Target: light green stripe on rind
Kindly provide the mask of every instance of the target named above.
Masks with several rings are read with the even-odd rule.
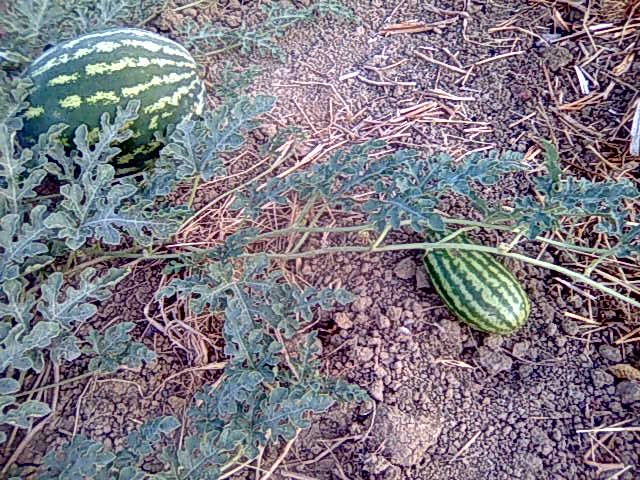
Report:
[[[31,119],[36,118],[40,116],[44,113],[44,109],[43,107],[35,106],[31,106],[26,110],[25,115],[26,119]]]
[[[494,333],[510,333],[523,324],[529,313],[530,305],[526,296],[522,290],[524,302],[517,309],[515,304],[508,307],[496,292],[503,292],[506,285],[493,283],[495,290],[487,287],[490,283],[490,275],[483,273],[480,263],[474,261],[468,257],[462,258],[451,252],[434,252],[425,256],[424,262],[436,290],[450,309],[454,313],[463,321],[483,331]],[[482,258],[489,263],[494,261],[490,258]],[[494,262],[493,273],[496,266],[505,267]]]
[[[462,262],[454,262],[455,267],[477,293],[478,297],[476,300],[481,299],[487,304],[493,307],[500,318],[512,328],[517,326],[519,314],[519,310],[518,306],[506,300],[506,296],[496,294],[497,292],[504,293],[502,285],[496,279],[493,275],[489,275],[487,271],[482,269],[482,265],[477,263],[475,257],[469,256]]]
[[[463,299],[467,307],[479,313],[467,320],[472,321],[480,328],[484,330],[503,331],[511,331],[515,326],[506,320],[504,309],[499,305],[495,305],[485,296],[479,281],[472,274],[466,265],[455,255],[450,254],[441,256],[443,267],[443,271],[449,274],[450,288],[455,289]]]
[[[78,95],[70,95],[59,101],[59,105],[63,108],[68,109],[74,109],[79,107],[82,103],[82,98]]]
[[[99,91],[94,94],[88,97],[84,100],[89,104],[101,104],[103,105],[116,104],[120,102],[120,97],[116,95],[115,91]]]
[[[514,315],[519,323],[523,323],[529,313],[530,303],[526,294],[513,274],[503,265],[489,256],[480,252],[468,252],[474,259],[490,273],[489,280],[495,284],[505,296],[504,300],[511,306]],[[525,315],[522,315],[524,306]]]
[[[436,269],[437,261],[433,254],[429,254],[428,259],[425,255],[423,262],[428,272],[433,285],[435,287],[436,291],[445,303],[449,309],[455,313],[460,318],[464,321],[467,322],[466,318],[474,319],[474,315],[468,311],[464,314],[456,308],[456,303],[449,293],[445,286],[442,283],[442,270],[440,266]],[[470,323],[474,324],[472,320]]]
[[[79,77],[79,73],[74,73],[70,75],[64,74],[55,77],[48,81],[46,85],[50,86],[65,85],[76,81]]]
[[[169,105],[177,106],[183,96],[187,95],[201,83],[199,79],[194,79],[189,85],[180,87],[170,96],[162,97],[152,104],[145,107],[142,111],[146,114],[149,114],[164,110]]]
[[[193,62],[185,61],[178,61],[171,59],[161,58],[135,57],[124,57],[114,62],[101,62],[93,64],[89,64],[84,67],[85,73],[89,76],[109,74],[129,68],[145,68],[152,65],[162,68],[170,66],[172,67],[196,69],[197,65]]]
[[[156,55],[162,55],[182,59],[178,61],[185,61],[195,68],[195,65],[191,56],[188,51],[178,44],[160,36],[147,36],[143,35],[138,39],[123,38],[111,41],[103,41],[92,44],[86,47],[78,48],[75,52],[65,44],[57,48],[52,52],[47,52],[32,63],[30,76],[34,78],[41,75],[54,68],[93,54],[111,54],[117,50],[123,48],[131,48]],[[64,50],[66,53],[59,54],[59,50]],[[126,32],[120,32],[124,35]],[[84,37],[83,42],[87,39]]]
[[[478,310],[474,309],[475,303],[467,301],[463,302],[460,298],[463,292],[460,292],[460,278],[452,282],[450,267],[444,264],[444,258],[450,255],[446,252],[439,252],[441,253],[430,254],[428,258],[429,262],[433,265],[432,280],[438,283],[440,288],[438,292],[443,298],[449,307],[464,320],[479,327],[477,320],[482,313]]]
[[[150,81],[129,87],[123,88],[121,92],[124,97],[136,97],[141,93],[153,87],[174,84],[184,81],[196,76],[195,71],[191,71],[180,74],[173,72],[167,75],[152,77]]]
[[[111,37],[116,37],[121,36],[128,37],[135,36],[139,38],[147,39],[179,49],[185,53],[189,54],[188,50],[178,43],[166,37],[150,31],[135,28],[125,27],[123,28],[114,28],[81,36],[73,40],[68,41],[58,45],[48,50],[38,57],[34,62],[43,61],[52,56],[60,54],[60,50],[69,50],[74,49],[79,45],[89,43],[93,43],[95,39],[105,39]]]
[[[81,43],[100,38],[102,39],[120,35],[132,36],[132,35],[162,43],[171,47],[180,49],[184,53],[189,54],[189,52],[182,46],[165,37],[149,31],[131,28],[127,28],[123,29],[112,29],[105,31],[85,35],[75,40],[72,40],[64,44],[63,49],[72,49]]]

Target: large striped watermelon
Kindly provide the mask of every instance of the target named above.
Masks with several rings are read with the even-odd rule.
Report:
[[[467,250],[441,249],[430,251],[423,257],[423,261],[435,289],[449,309],[462,321],[479,330],[491,333],[506,334],[512,333],[525,323],[530,313],[530,301],[520,284],[512,273],[491,255],[487,253]],[[458,235],[454,241],[470,243],[464,235]],[[432,235],[429,241],[436,241]]]
[[[31,144],[54,123],[67,123],[70,127],[67,140],[72,138],[74,130],[83,122],[96,134],[101,114],[106,111],[115,114],[117,105],[123,107],[132,99],[140,100],[139,118],[131,126],[135,136],[120,146],[123,152],[117,160],[119,174],[138,170],[145,159],[160,146],[152,134],[157,130],[163,132],[168,124],[180,122],[184,117],[193,113],[200,114],[204,108],[205,92],[203,83],[199,76],[196,62],[185,48],[173,41],[151,32],[130,28],[119,28],[88,34],[60,44],[48,50],[31,64],[24,75],[33,81],[34,87],[29,99],[30,106],[26,112],[24,126],[21,136],[23,143]]]

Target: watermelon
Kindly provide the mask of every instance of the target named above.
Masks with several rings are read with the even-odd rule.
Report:
[[[149,31],[131,28],[118,28],[84,35],[62,43],[46,51],[30,65],[24,75],[33,82],[34,87],[28,99],[30,106],[24,114],[24,127],[21,133],[21,142],[27,146],[37,141],[38,136],[55,123],[68,124],[66,142],[72,140],[75,129],[82,124],[87,124],[92,139],[96,136],[102,112],[109,112],[113,117],[118,106],[125,107],[128,102],[135,99],[140,100],[139,117],[130,127],[134,137],[121,144],[122,153],[117,159],[117,170],[121,174],[139,170],[160,146],[154,135],[155,130],[163,133],[169,124],[177,124],[186,116],[202,114],[205,102],[205,87],[198,75],[198,65],[188,51],[176,42]]]
[[[423,262],[435,289],[451,312],[463,322],[478,330],[490,333],[509,334],[520,328],[526,321],[530,313],[530,300],[515,276],[501,263],[490,254],[482,252],[452,249],[439,249],[426,252]],[[464,235],[458,235],[453,241],[471,243]]]

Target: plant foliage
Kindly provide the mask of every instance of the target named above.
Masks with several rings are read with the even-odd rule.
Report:
[[[219,381],[201,386],[182,423],[171,415],[152,419],[128,435],[125,447],[112,451],[80,434],[61,450],[47,453],[39,479],[53,479],[186,480],[215,479],[256,458],[266,448],[292,440],[300,429],[308,428],[311,414],[323,413],[338,401],[362,401],[367,395],[361,388],[320,374],[321,345],[311,325],[315,311],[349,303],[354,297],[343,289],[300,288],[288,282],[268,253],[249,253],[252,242],[274,233],[258,229],[265,204],[288,205],[293,197],[309,211],[321,204],[339,211],[361,213],[380,232],[406,225],[421,235],[426,230],[444,231],[447,222],[445,198],[462,196],[487,225],[509,226],[532,237],[571,227],[580,219],[596,217],[599,231],[616,240],[611,254],[636,258],[640,251],[640,229],[625,203],[639,199],[638,188],[628,181],[595,182],[562,175],[556,150],[547,143],[547,173],[532,180],[535,193],[514,198],[506,208],[487,199],[486,187],[525,169],[520,156],[512,153],[471,154],[458,161],[446,155],[427,158],[415,150],[398,150],[388,155],[383,141],[371,141],[334,153],[328,160],[261,183],[249,182],[235,194],[234,208],[242,227],[209,250],[187,249],[171,256],[163,271],[170,278],[155,299],[196,314],[223,317],[226,365]],[[103,269],[90,266],[126,243],[135,254],[154,258],[189,215],[190,207],[170,205],[165,197],[181,183],[207,181],[226,174],[226,157],[243,146],[248,133],[259,126],[260,117],[272,108],[275,98],[264,96],[247,97],[245,91],[256,72],[234,72],[228,68],[221,74],[225,84],[217,90],[221,104],[201,117],[186,119],[167,133],[155,168],[137,177],[116,177],[112,163],[120,152],[117,145],[132,135],[126,126],[137,117],[137,101],[103,118],[96,138],[83,125],[74,132],[73,146],[61,141],[64,125],[55,125],[30,148],[20,148],[19,141],[29,84],[0,72],[0,418],[0,425],[26,430],[52,413],[46,401],[24,399],[35,375],[83,356],[92,375],[110,375],[122,368],[136,369],[155,360],[155,353],[135,340],[134,322],[114,323],[105,328],[89,322],[128,275],[127,267]],[[0,65],[13,68],[37,54],[47,44],[105,27],[138,24],[165,3],[158,0],[80,0],[72,3],[55,0],[19,0],[9,5],[0,25],[10,38],[0,49]],[[299,9],[276,1],[263,3],[259,22],[233,29],[187,21],[179,28],[185,44],[201,54],[238,49],[241,53],[283,56],[276,42],[290,27],[328,15],[350,19],[352,14],[336,0],[319,0]],[[278,133],[261,151],[270,156],[286,139],[301,133],[293,129]],[[162,463],[154,474],[141,468],[150,457]],[[53,181],[55,194],[45,195]],[[181,426],[180,441],[172,435]],[[9,438],[0,432],[0,444]]]
[[[113,27],[137,26],[149,17],[151,13],[159,10],[164,4],[164,0],[79,0],[72,2],[61,0],[16,0],[7,3],[7,7],[0,17],[0,30],[6,32],[6,36],[3,40],[3,49],[0,53],[0,59],[4,58],[6,62],[19,63],[33,59],[42,48],[87,33]]]
[[[209,55],[231,50],[238,50],[245,55],[253,54],[270,55],[283,60],[284,54],[276,42],[292,27],[298,24],[307,23],[316,18],[330,16],[351,20],[355,19],[354,14],[337,0],[316,0],[308,6],[297,8],[278,1],[269,1],[262,5],[262,18],[259,23],[250,25],[245,23],[238,27],[232,28],[209,24],[201,25],[190,19],[177,27],[184,41],[185,45],[199,54]]]

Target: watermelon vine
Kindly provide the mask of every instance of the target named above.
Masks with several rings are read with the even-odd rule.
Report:
[[[219,365],[219,381],[202,386],[184,424],[184,442],[173,442],[171,436],[183,424],[171,415],[150,420],[128,436],[125,447],[115,452],[79,434],[60,452],[48,452],[39,478],[177,479],[226,478],[261,459],[266,448],[290,443],[309,422],[310,413],[322,413],[338,401],[362,401],[368,397],[361,388],[320,374],[318,334],[309,330],[316,311],[350,303],[354,297],[343,289],[300,288],[287,281],[278,264],[296,259],[347,252],[376,253],[413,249],[428,253],[460,251],[507,257],[561,273],[638,308],[640,303],[625,293],[602,284],[591,275],[605,258],[639,260],[640,228],[623,204],[640,197],[637,187],[628,182],[592,182],[561,175],[554,146],[546,143],[547,173],[534,179],[536,192],[515,199],[511,205],[495,205],[482,198],[482,188],[525,169],[520,156],[509,152],[471,155],[458,163],[445,154],[427,158],[412,150],[389,151],[383,141],[371,141],[335,152],[327,161],[274,177],[286,158],[277,157],[277,147],[268,144],[263,151],[272,164],[213,201],[234,198],[235,231],[212,248],[173,245],[175,235],[208,212],[192,210],[200,184],[225,176],[229,153],[238,151],[276,101],[270,96],[246,97],[240,89],[228,88],[218,107],[181,121],[167,132],[153,168],[136,177],[118,177],[114,166],[123,144],[135,134],[130,128],[141,116],[139,98],[100,116],[95,130],[80,124],[68,138],[62,125],[51,125],[26,148],[17,142],[33,106],[27,101],[33,85],[0,72],[0,356],[0,441],[15,451],[1,474],[20,476],[9,468],[30,439],[53,418],[60,386],[85,379],[110,376],[124,368],[137,369],[154,361],[155,355],[144,343],[134,341],[135,324],[124,322],[79,334],[134,266],[145,260],[164,261],[166,282],[153,300],[222,319],[226,361]],[[315,14],[344,13],[337,2],[318,2],[310,11],[266,10],[267,23],[275,29],[263,37],[190,26],[185,32],[196,51],[232,49],[278,53],[265,39]],[[15,63],[31,57],[37,42],[48,40],[41,28],[47,15],[61,27],[51,33],[56,40],[70,38],[69,32],[84,33],[60,20],[65,14],[44,0],[21,1],[10,17],[18,24],[37,14],[33,44],[13,45],[0,57]],[[585,272],[577,272],[517,252],[524,239],[569,252],[597,254],[598,258]],[[566,219],[593,219],[612,244],[605,250],[552,239],[546,235],[566,228]],[[266,205],[291,206],[293,197],[303,212],[288,226],[278,229],[258,228]],[[509,245],[481,245],[459,240],[458,235],[478,228],[516,236]],[[443,199],[453,195],[465,198],[481,219],[453,218],[443,211]],[[88,371],[73,378],[60,378],[65,363],[85,358]],[[89,17],[92,25],[106,26],[124,14],[116,8]],[[389,232],[405,228],[417,238],[412,244],[388,244]],[[285,251],[266,248],[256,252],[269,239],[293,237],[293,246]],[[190,193],[182,205],[170,204],[165,197],[186,183]],[[322,233],[338,239],[320,248],[308,247],[310,237]],[[142,470],[144,460],[154,454],[163,464],[153,473]],[[47,196],[41,193],[47,179],[58,183],[57,191]],[[344,225],[325,225],[329,207]],[[352,214],[364,219],[360,224],[347,223]],[[356,236],[365,232],[373,234],[367,242]],[[119,266],[105,269],[96,266],[107,263]],[[423,239],[429,230],[438,238]],[[368,192],[364,201],[355,194]]]

